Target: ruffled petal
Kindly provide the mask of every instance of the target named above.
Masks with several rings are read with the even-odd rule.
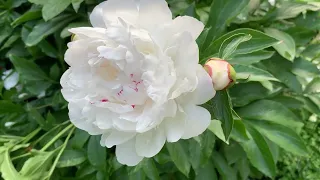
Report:
[[[107,27],[111,25],[112,24],[117,24],[120,18],[130,24],[135,25],[137,21],[138,17],[138,8],[136,2],[133,0],[108,0],[96,6],[90,16],[90,21],[94,28],[95,27]]]
[[[206,103],[208,101],[214,97],[216,92],[213,87],[212,79],[211,78],[201,65],[197,65],[197,75],[198,83],[197,87],[194,91],[190,93],[191,101],[194,103],[198,105]]]
[[[114,114],[111,112],[105,109],[100,108],[96,110],[96,120],[95,125],[99,127],[100,129],[104,129],[107,130],[112,128],[113,126],[113,122]]]
[[[70,120],[74,125],[80,129],[87,131],[89,134],[94,135],[98,135],[103,133],[105,131],[100,129],[91,122],[86,118],[82,115],[82,109],[78,107],[75,103],[69,103],[68,106],[69,112],[69,116]]]
[[[209,112],[205,108],[198,106],[193,105],[189,105],[184,108],[184,110],[187,116],[186,121],[186,126],[185,131],[182,137],[182,139],[188,139],[199,135],[205,131],[210,124],[211,120],[211,116]]]
[[[132,139],[122,144],[116,146],[116,156],[119,163],[124,164],[130,166],[134,166],[138,164],[143,158],[142,156],[138,156],[135,149],[135,139]]]
[[[139,5],[139,17],[138,22],[140,26],[140,27],[151,30],[157,25],[162,24],[168,23],[172,21],[172,14],[170,10],[166,1],[164,0],[140,0]]]
[[[173,20],[172,29],[173,27],[173,34],[180,33],[184,31],[186,31],[190,33],[194,40],[196,40],[203,30],[204,28],[204,24],[200,21],[192,17],[188,16],[179,16]]]
[[[136,145],[135,145],[137,153],[139,156],[148,157],[152,157],[159,153],[163,146],[164,146],[166,138],[164,131],[165,130],[161,127],[159,127],[148,131],[144,133],[138,134],[136,137]]]
[[[179,111],[178,111],[175,117],[169,118],[165,118],[163,122],[162,122],[164,126],[167,140],[169,142],[176,142],[181,138],[184,133],[186,124],[186,117],[184,113]]]
[[[124,143],[129,140],[133,138],[136,134],[135,132],[125,132],[114,130],[112,130],[111,133],[106,134],[108,135],[103,136],[101,140],[101,144],[102,144],[107,147],[110,148],[115,145],[118,145]]]
[[[77,35],[77,39],[94,38],[105,39],[106,37],[106,29],[102,28],[83,27],[79,27],[77,28],[72,28],[68,30],[70,32],[76,35]]]

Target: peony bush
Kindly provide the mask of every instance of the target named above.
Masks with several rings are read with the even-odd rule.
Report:
[[[280,0],[276,1],[258,0],[106,0],[0,0],[0,74],[0,173],[3,180],[31,180],[60,179],[89,180],[118,179],[284,179],[314,179],[317,175],[319,153],[315,146],[320,110],[320,39],[319,2],[299,0]],[[305,170],[295,165],[301,163],[307,165]]]

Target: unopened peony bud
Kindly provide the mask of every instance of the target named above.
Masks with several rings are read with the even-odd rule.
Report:
[[[236,79],[236,73],[234,69],[227,61],[217,58],[211,58],[205,63],[204,67],[205,69],[211,77],[212,78],[213,86],[215,90],[222,90],[232,86],[235,83]]]

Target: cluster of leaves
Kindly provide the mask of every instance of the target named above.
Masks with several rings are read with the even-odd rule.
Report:
[[[288,153],[281,157],[278,164],[278,168],[279,170],[278,175],[279,179],[286,180],[295,179],[312,180],[320,178],[320,173],[319,169],[320,165],[320,152],[319,148],[320,142],[320,135],[319,122],[308,122],[303,128],[301,133],[304,140],[308,145],[308,149],[310,153],[310,157],[307,158],[303,157],[298,157]]]
[[[67,106],[60,93],[59,78],[67,68],[63,58],[67,43],[72,35],[66,30],[72,27],[89,26],[88,15],[101,0],[0,0],[0,63],[2,78],[0,82],[0,171],[4,180],[28,179],[72,179],[77,180],[128,179],[248,179],[268,177],[272,178],[276,177],[276,166],[283,149],[298,156],[308,156],[308,150],[299,134],[305,123],[311,118],[317,121],[320,116],[320,74],[319,70],[320,54],[320,24],[319,17],[320,3],[279,0],[274,7],[267,0],[167,0],[174,15],[188,15],[200,19],[207,26],[197,41],[200,49],[200,62],[204,63],[208,57],[218,57],[228,60],[234,67],[237,72],[238,83],[229,90],[219,91],[213,100],[204,105],[212,114],[213,119],[208,130],[200,136],[187,140],[181,140],[176,143],[167,143],[160,153],[153,158],[145,159],[135,167],[126,167],[116,161],[113,148],[109,149],[100,147],[99,136],[90,136],[85,132],[74,128],[68,121]]]

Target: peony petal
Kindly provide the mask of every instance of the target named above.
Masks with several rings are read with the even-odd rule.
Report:
[[[169,23],[172,19],[172,14],[170,10],[166,1],[164,0],[140,0],[139,7],[139,18],[138,22],[141,27],[147,29],[152,30],[156,25],[161,24]]]
[[[111,112],[105,109],[100,108],[96,110],[96,120],[95,124],[101,129],[106,129],[104,130],[111,129],[113,126],[113,120],[114,114]]]
[[[200,21],[192,17],[188,16],[179,16],[173,20],[173,34],[180,33],[186,31],[190,33],[194,40],[196,40],[203,30],[204,28],[204,24]]]
[[[114,61],[120,60],[124,60],[126,56],[127,49],[123,46],[119,45],[121,46],[115,47],[117,48],[103,46],[99,46],[97,49],[100,54],[99,57],[102,57],[109,60],[116,60]]]
[[[214,97],[216,92],[213,87],[212,79],[211,78],[201,65],[197,65],[197,75],[198,83],[197,87],[194,91],[190,93],[191,101],[194,103],[198,105],[206,103],[208,101]]]
[[[144,133],[138,134],[137,133],[136,139],[136,143],[135,145],[137,153],[139,156],[148,157],[152,157],[159,153],[163,146],[164,146],[166,138],[164,131],[164,130],[160,125],[160,127],[150,130]]]
[[[90,21],[92,26],[95,27],[105,28],[106,27],[103,16],[103,8],[104,6],[107,2],[108,1],[101,3],[95,7],[90,15]]]
[[[116,118],[113,120],[114,126],[114,128],[119,130],[121,131],[128,132],[132,132],[136,130],[136,123],[134,122],[128,121],[124,119]]]
[[[165,118],[163,122],[162,122],[164,126],[167,140],[169,142],[177,142],[182,136],[184,134],[186,122],[186,117],[184,113],[179,111],[178,111],[176,115],[176,117],[170,118]]]
[[[98,135],[103,133],[104,131],[95,126],[92,122],[88,121],[88,119],[83,117],[81,113],[82,109],[77,106],[77,104],[73,103],[69,103],[68,105],[69,113],[69,117],[71,122],[78,128],[86,131],[91,135]]]
[[[110,148],[115,145],[118,145],[124,143],[129,140],[133,138],[136,134],[135,132],[126,132],[114,130],[111,133],[106,136],[104,136],[104,141],[102,140],[100,141],[104,142],[104,145],[109,148]]]
[[[189,105],[184,108],[184,110],[186,113],[187,114],[186,125],[185,131],[182,137],[182,139],[188,139],[199,135],[205,131],[210,124],[211,120],[211,116],[209,112],[204,108],[199,106]]]
[[[72,28],[68,30],[70,32],[76,35],[77,35],[77,39],[94,38],[106,39],[106,29],[102,28],[83,27],[80,27],[76,28]]]
[[[137,5],[134,0],[109,0],[102,3],[95,7],[91,15],[90,16],[90,20],[91,24],[95,27],[107,27],[111,25],[109,24],[117,24],[120,18],[132,25],[135,25],[137,21],[138,15],[138,9]]]
[[[142,156],[138,156],[135,149],[135,139],[132,139],[122,144],[116,146],[116,156],[119,163],[124,164],[130,166],[134,166],[138,164],[143,158]]]

